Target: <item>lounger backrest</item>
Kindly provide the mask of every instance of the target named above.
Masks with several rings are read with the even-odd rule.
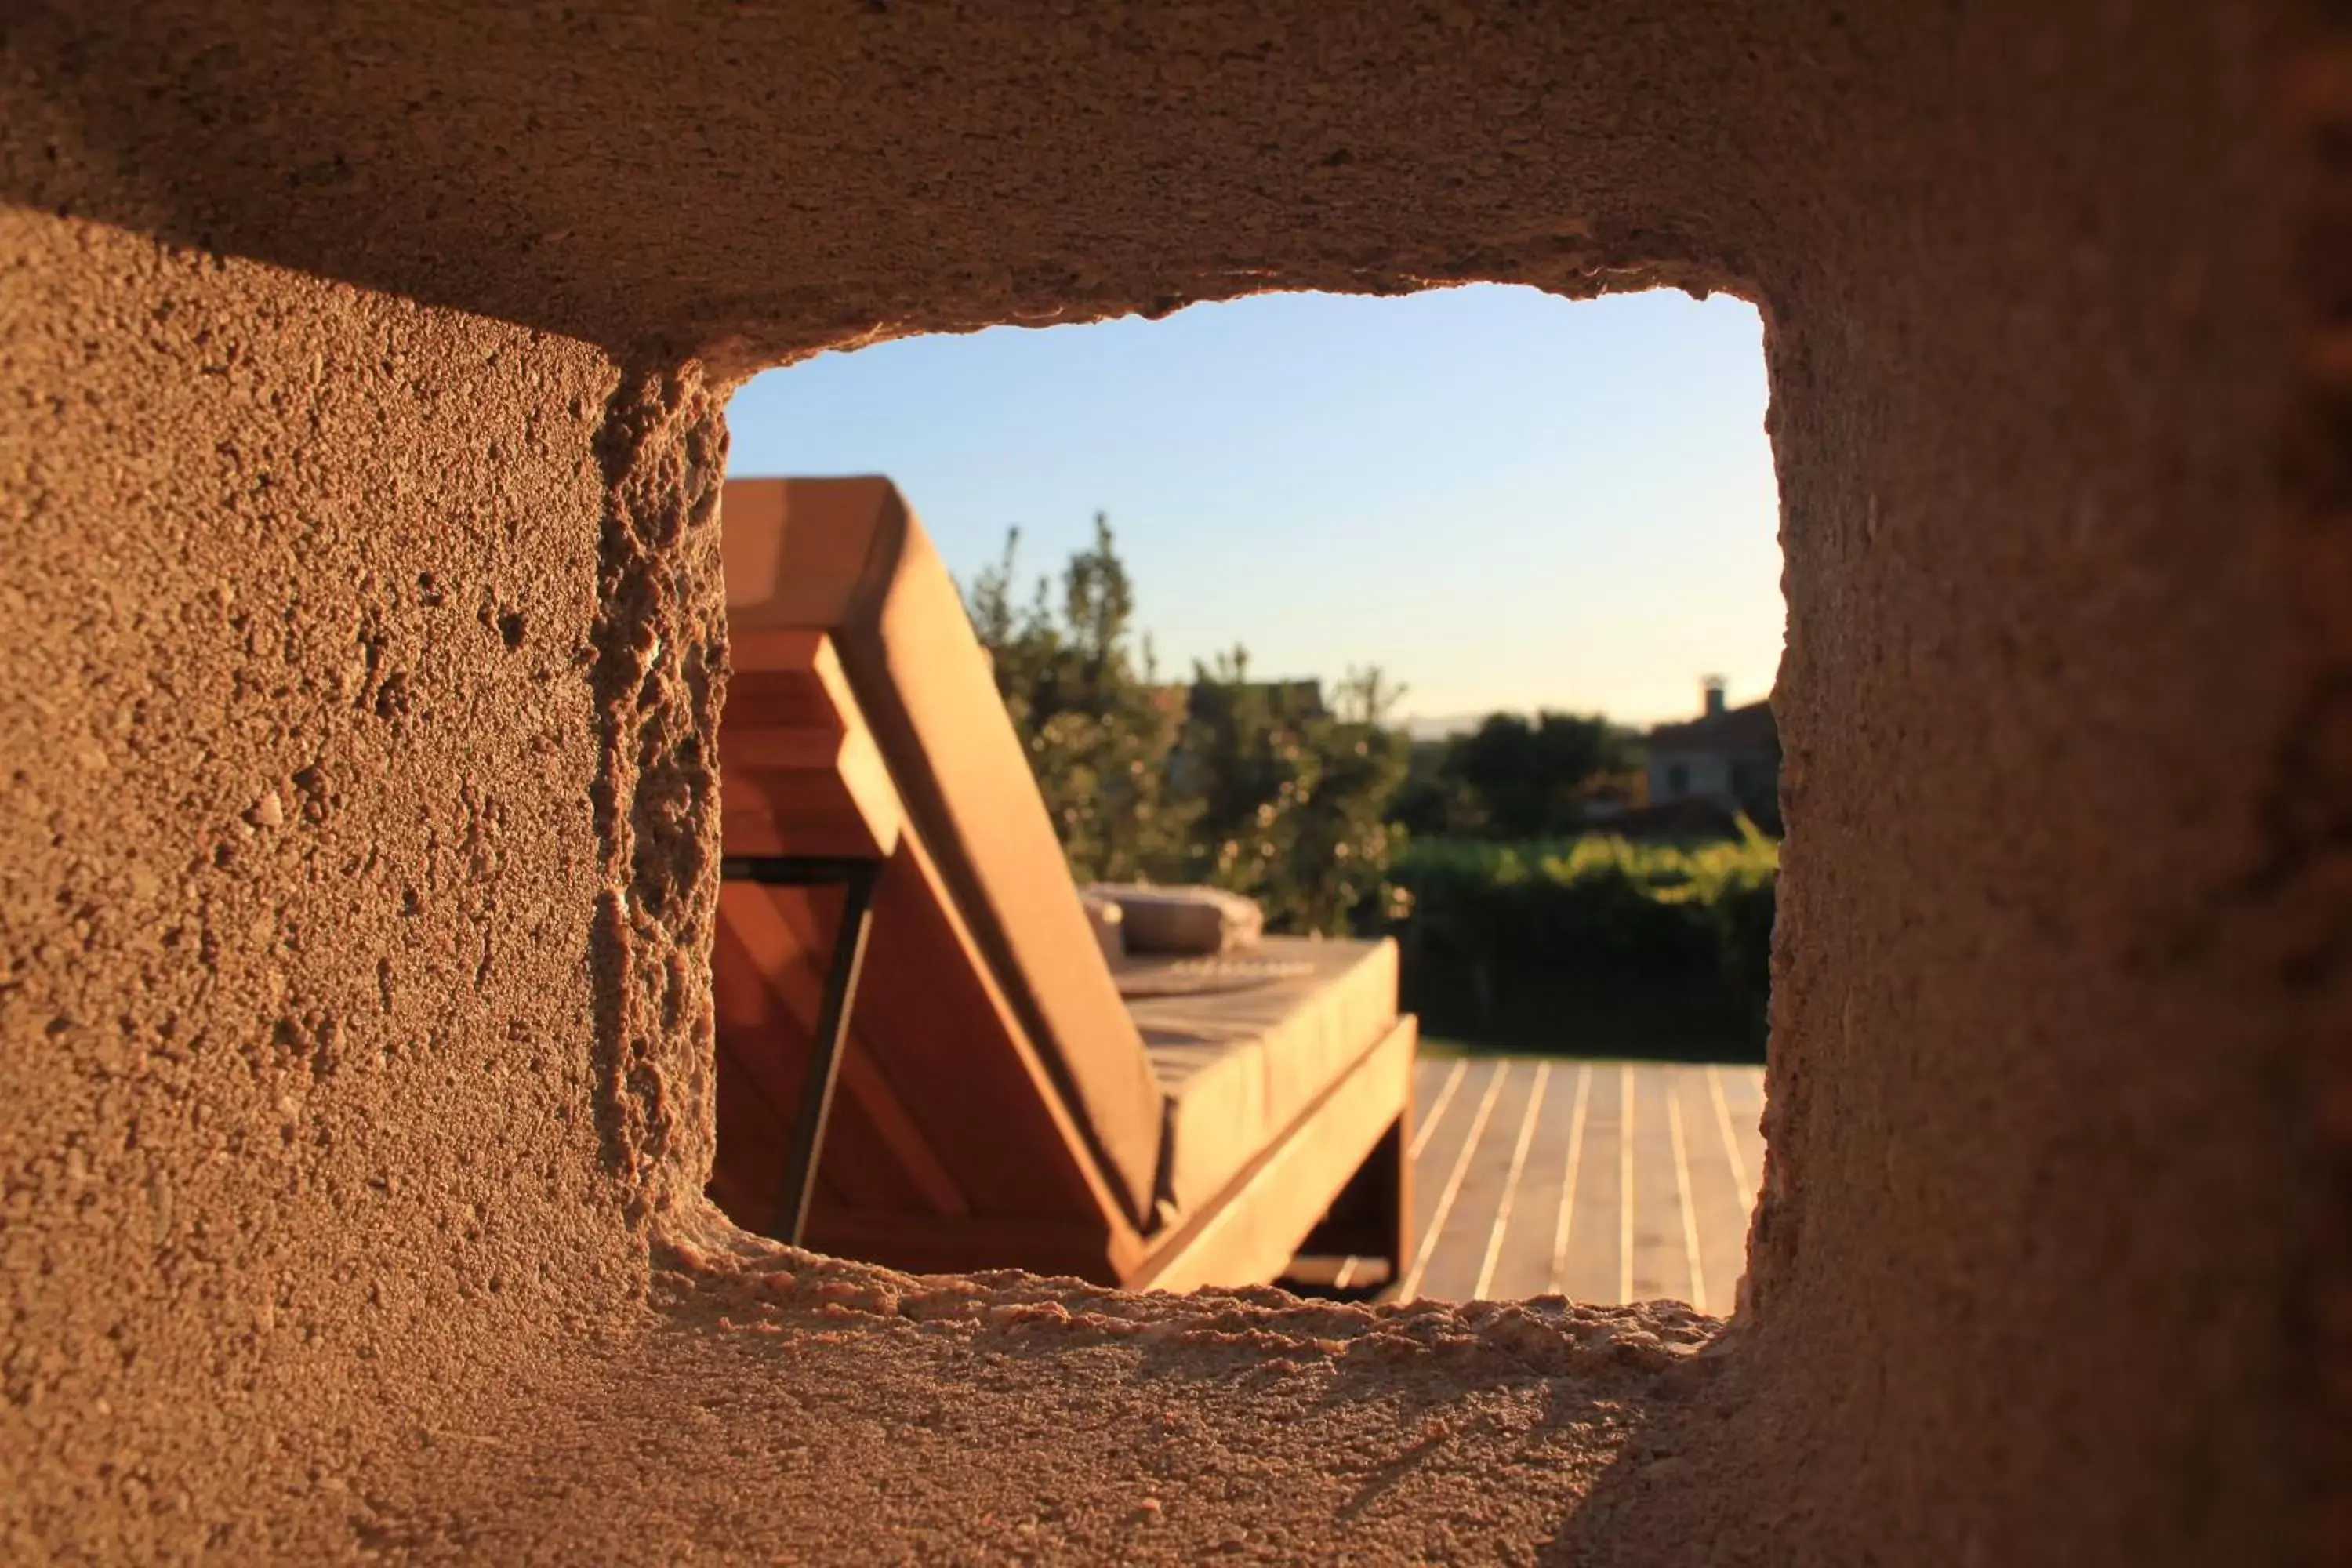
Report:
[[[730,629],[806,628],[831,632],[843,668],[902,799],[909,825],[923,841],[1007,997],[1092,1141],[1108,1176],[1139,1224],[1150,1218],[1163,1126],[1163,1101],[1147,1053],[1095,939],[1041,796],[950,574],[893,486],[880,479],[728,480],[722,500],[723,544]]]

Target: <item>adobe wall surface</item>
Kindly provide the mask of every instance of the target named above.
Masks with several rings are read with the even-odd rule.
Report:
[[[593,795],[609,781],[631,802],[635,768],[608,768],[593,660],[645,634],[599,583],[609,414],[635,412],[604,354],[568,340],[21,210],[0,216],[0,329],[10,369],[1,608],[10,630],[0,725],[10,800],[0,861],[0,1037],[7,1042],[0,1268],[6,1289],[0,1556],[32,1561],[36,1541],[121,1561],[250,1511],[257,1477],[299,1477],[392,1410],[428,1408],[446,1388],[507,1376],[518,1352],[644,1280],[644,1252],[620,1219],[665,1154],[596,1080],[614,1068],[591,1044],[599,976],[620,971],[595,930],[611,877]],[[670,1086],[689,1129],[707,1119],[691,1075]]]
[[[2296,42],[2284,5],[1267,5],[1099,12],[992,6],[984,21],[899,5],[42,8],[12,21],[0,77],[8,405],[1,1251],[14,1322],[0,1449],[35,1458],[0,1512],[26,1540],[231,1522],[315,1448],[376,1480],[362,1541],[480,1548],[493,1524],[528,1518],[550,1550],[657,1515],[707,1551],[845,1504],[842,1475],[899,1473],[870,1423],[961,1411],[964,1448],[1025,1457],[927,1490],[910,1480],[875,1519],[993,1519],[1059,1488],[1088,1518],[1159,1461],[1091,1438],[1087,1460],[1035,1421],[1097,1434],[1211,1389],[1181,1464],[1198,1495],[1277,1520],[1287,1506],[1402,1551],[1533,1553],[1551,1535],[1586,1559],[2098,1563],[2285,1560],[2310,1524],[2338,1259],[2326,1249],[2326,1089],[2342,1019],[2340,422],[2326,375],[2297,382],[2294,310],[2336,306],[2286,153],[2324,144],[2340,68],[2296,79],[2305,142],[2288,142],[2273,63]],[[1532,281],[1573,295],[1660,282],[1738,288],[1766,311],[1791,645],[1776,697],[1788,757],[1766,1193],[1748,1310],[1705,1369],[1603,1375],[1549,1349],[1505,1373],[1474,1348],[1491,1322],[1423,1314],[1444,1372],[1363,1382],[1352,1352],[1158,1308],[973,1301],[976,1337],[952,1354],[921,1345],[902,1285],[822,1280],[814,1294],[741,1280],[690,1198],[708,1155],[703,942],[710,810],[698,752],[718,699],[709,504],[724,455],[702,369],[721,379],[825,346],[906,331],[1164,310],[1275,285],[1384,290],[1461,279]],[[1286,1489],[1217,1490],[1249,1451],[1253,1379],[1272,1378],[1360,1488],[1302,1450]],[[401,1447],[402,1433],[501,1433],[506,1480]],[[332,1541],[343,1516],[314,1484],[274,1506]],[[1216,1544],[1219,1523],[1140,1541],[1175,1557]]]

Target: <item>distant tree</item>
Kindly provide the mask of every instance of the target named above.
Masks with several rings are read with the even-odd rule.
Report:
[[[1238,647],[1196,668],[1181,760],[1203,799],[1192,866],[1195,877],[1257,899],[1276,929],[1335,934],[1397,911],[1386,868],[1405,835],[1386,818],[1407,766],[1408,740],[1383,723],[1402,692],[1375,669],[1352,670],[1336,686],[1328,712],[1307,684],[1252,682],[1245,648]]]
[[[1474,790],[1447,767],[1456,742],[1453,737],[1413,742],[1410,750],[1405,780],[1396,797],[1391,818],[1415,837],[1484,837],[1488,820],[1484,803]]]
[[[1334,688],[1331,707],[1333,716],[1343,722],[1382,727],[1410,689],[1401,683],[1391,683],[1378,665],[1360,668],[1351,666]]]
[[[1389,719],[1406,691],[1375,666],[1350,669],[1336,686],[1331,717],[1310,730],[1310,742],[1321,759],[1321,781],[1306,806],[1297,851],[1305,868],[1320,868],[1321,885],[1305,900],[1305,929],[1333,934],[1403,916],[1406,895],[1389,879],[1390,865],[1404,847],[1407,834],[1391,819],[1394,800],[1406,777],[1412,742],[1402,730],[1389,727]]]
[[[1133,633],[1134,594],[1106,516],[1097,512],[1092,546],[1072,553],[1062,575],[1059,605],[1042,575],[1025,605],[1014,599],[1020,531],[1010,530],[1000,562],[977,575],[965,597],[974,629],[992,658],[995,681],[1023,742],[1074,875],[1082,880],[1171,880],[1184,874],[1197,805],[1173,797],[1168,788],[1170,761],[1185,722],[1182,708],[1160,687],[1151,646]]]
[[[1530,720],[1516,713],[1490,713],[1474,731],[1421,750],[1399,805],[1399,817],[1414,832],[1452,837],[1512,840],[1573,835],[1584,827],[1584,805],[1597,788],[1626,780],[1635,769],[1636,742],[1633,734],[1601,717],[1545,710]]]
[[[1407,765],[1408,741],[1385,723],[1402,692],[1377,669],[1351,670],[1334,686],[1328,710],[1314,681],[1254,681],[1243,647],[1196,667],[1190,688],[1160,685],[1150,642],[1133,633],[1134,592],[1106,518],[1097,515],[1092,545],[1071,555],[1058,586],[1040,577],[1025,602],[1017,596],[1019,531],[1010,531],[1001,561],[975,576],[966,594],[968,610],[1075,875],[1082,880],[1204,881],[1258,898],[1274,930],[1337,932],[1394,916],[1400,897],[1385,874],[1405,835],[1387,818]]]

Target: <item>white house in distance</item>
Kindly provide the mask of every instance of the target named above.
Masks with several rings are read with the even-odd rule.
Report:
[[[1647,802],[1654,806],[1685,801],[1702,802],[1729,811],[1743,811],[1762,825],[1777,824],[1777,786],[1780,754],[1776,727],[1768,700],[1727,708],[1723,678],[1708,677],[1703,682],[1703,712],[1697,719],[1654,728],[1646,739]]]

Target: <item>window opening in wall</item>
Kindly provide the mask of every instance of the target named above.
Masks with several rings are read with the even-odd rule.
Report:
[[[1679,1300],[1729,1311],[1761,1167],[1761,1061],[1778,833],[1778,741],[1768,704],[1783,625],[1759,319],[1741,301],[1654,293],[1574,304],[1526,289],[1481,286],[1387,300],[1285,294],[1093,325],[902,341],[769,373],[736,395],[725,523],[736,672],[721,735],[730,874],[718,941],[719,1148],[712,1194],[742,1224],[836,1251],[922,1270],[1014,1266],[1139,1286],[1284,1280],[1337,1295]]]

